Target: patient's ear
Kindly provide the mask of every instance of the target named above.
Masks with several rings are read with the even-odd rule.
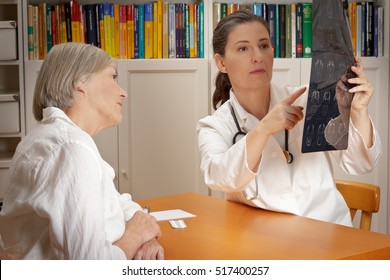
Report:
[[[214,61],[216,65],[220,72],[225,73],[227,73],[223,58],[220,54],[214,54]]]
[[[83,94],[87,93],[87,91],[86,84],[82,82],[78,82],[78,83],[75,88],[76,88],[76,91],[81,94]]]

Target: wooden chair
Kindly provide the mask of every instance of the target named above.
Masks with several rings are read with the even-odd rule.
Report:
[[[360,210],[361,212],[360,225],[360,229],[370,230],[371,224],[372,213],[377,213],[379,209],[380,203],[380,190],[379,186],[374,185],[370,184],[350,181],[340,180],[336,180],[336,185],[338,189],[344,198],[350,210],[352,220],[353,220],[357,211]]]

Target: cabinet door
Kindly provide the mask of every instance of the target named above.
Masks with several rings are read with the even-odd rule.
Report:
[[[207,193],[199,167],[200,163],[197,139],[196,126],[199,119],[207,115],[208,111],[208,81],[207,60],[192,59],[194,60],[165,60],[158,63],[151,61],[128,61],[125,71],[127,72],[125,79],[118,82],[127,88],[128,96],[124,108],[124,119],[120,125],[119,132],[120,166],[119,184],[121,192],[130,192],[136,200],[186,192]],[[123,69],[119,67],[121,77]]]

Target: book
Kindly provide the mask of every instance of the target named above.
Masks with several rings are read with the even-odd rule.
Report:
[[[34,35],[33,18],[33,14],[34,6],[32,5],[28,5],[27,7],[27,11],[28,15],[27,18],[28,24],[27,22],[28,30],[28,58],[29,60],[33,60],[34,58]]]
[[[220,11],[221,17],[222,20],[227,14],[227,3],[221,3],[220,8],[221,6],[221,13]]]
[[[53,29],[53,24],[55,25],[55,21],[54,23],[53,21],[53,17],[54,5],[48,4],[46,6],[46,22],[47,42],[47,51],[49,52],[52,47],[55,43],[55,41],[53,44],[53,40],[55,40],[55,35],[56,37],[55,26]]]
[[[194,41],[195,39],[194,34],[195,36],[194,27],[195,25],[194,20],[195,10],[194,3],[190,3],[188,4],[189,14],[189,57],[191,58],[195,58],[195,45]]]
[[[86,36],[86,43],[96,46],[98,46],[98,38],[97,31],[98,27],[97,22],[97,16],[96,9],[97,5],[95,4],[88,4],[83,6],[85,12],[85,16]]]
[[[275,18],[276,4],[268,4],[268,19],[270,31],[270,38],[275,57],[276,53],[276,49],[275,34]]]
[[[275,26],[274,27],[275,45],[274,53],[274,57],[276,58],[280,58],[280,21],[279,16],[280,18],[279,4],[275,4],[275,12],[274,17],[275,15],[274,22]]]
[[[80,42],[84,43],[86,42],[85,35],[85,14],[83,9],[83,5],[79,5],[80,19]]]
[[[128,38],[127,19],[127,9],[126,5],[121,5],[119,6],[120,20],[120,57],[121,59],[125,59],[129,58],[128,55]]]
[[[254,14],[260,17],[264,16],[263,15],[263,11],[262,6],[264,4],[258,3],[254,3],[252,7],[252,10]]]
[[[139,4],[134,4],[134,11],[133,9],[134,17],[134,54],[134,58],[137,59],[139,58]]]
[[[39,60],[39,25],[38,20],[38,6],[33,6],[33,14],[32,18],[33,28],[33,59],[35,60]]]
[[[190,25],[189,4],[185,4],[184,9],[185,7],[184,14],[185,32],[185,56],[186,58],[190,58]]]
[[[312,3],[302,3],[302,13],[303,11],[302,20],[302,27],[303,47],[303,57],[306,58],[311,58],[312,56]]]
[[[291,58],[292,56],[291,45],[292,47],[292,41],[291,36],[292,38],[291,21],[291,6],[290,4],[286,4],[285,7],[285,57],[287,58]]]
[[[157,0],[157,58],[161,59],[162,57],[163,59],[163,1],[161,0]]]
[[[204,2],[199,2],[199,56],[197,57],[204,58]]]
[[[169,38],[168,51],[168,57],[171,58],[176,58],[176,32],[175,27],[176,29],[175,20],[175,4],[171,3],[169,3],[168,6],[168,34]]]
[[[296,20],[296,5],[297,4],[293,3],[291,5],[291,56],[292,58],[296,58],[296,31],[297,27]]]
[[[158,2],[156,1],[152,3],[153,5],[153,58],[158,58],[158,19]]]
[[[366,37],[366,7],[365,2],[362,2],[361,4],[361,8],[360,13],[361,11],[360,20],[360,41],[361,47],[360,52],[360,56],[366,56],[366,42],[367,44]]]
[[[354,50],[354,55],[356,55],[356,6],[356,2],[351,2],[353,3],[350,3],[351,10],[350,17],[350,25],[352,41],[353,46]]]
[[[105,37],[104,41],[105,49],[104,49],[108,54],[112,55],[111,33],[111,26],[110,9],[110,5],[112,5],[108,3],[104,3],[103,6],[103,12],[104,32],[104,37]]]
[[[41,3],[39,4],[38,5],[38,24],[39,54],[39,59],[42,60],[44,59],[47,53],[47,47],[46,26],[46,3]]]
[[[154,42],[153,44],[154,39],[153,18],[153,3],[149,2],[144,4],[144,44],[145,52],[144,56],[146,59],[153,58],[154,46]]]
[[[219,2],[213,2],[213,30],[214,30],[218,23],[221,19],[221,3]]]
[[[176,58],[180,58],[181,56],[181,18],[180,3],[175,3],[175,38]]]
[[[104,50],[107,50],[105,42],[106,35],[105,37],[105,33],[104,10],[104,4],[97,4],[98,6],[98,14],[99,28],[98,26],[100,37],[100,48]]]
[[[120,35],[121,37],[120,24],[120,11],[119,4],[113,4],[113,8],[114,28],[113,32],[114,40],[114,46],[113,51],[114,49],[114,55],[113,57],[117,59],[121,58],[121,40]]]
[[[66,7],[64,3],[60,4],[58,5],[60,5],[61,23],[61,42],[64,43],[68,42],[68,38],[67,23],[66,11]]]
[[[163,7],[162,18],[162,44],[163,42],[162,49],[162,58],[169,58],[169,36],[168,31],[169,27],[168,10],[168,4],[167,2],[163,2],[162,7]]]
[[[286,56],[286,5],[284,4],[279,4],[279,49],[280,53],[279,57],[281,58],[285,58]]]
[[[195,3],[194,6],[194,40],[194,57],[198,57],[199,53],[198,52],[198,29],[199,31],[198,24],[198,17],[199,5]]]
[[[128,49],[128,58],[135,58],[134,55],[134,11],[134,6],[133,4],[129,4],[128,6],[127,4],[127,24],[128,40],[127,44],[128,46],[127,51]]]
[[[61,42],[62,35],[61,32],[61,18],[60,5],[56,4],[58,5],[53,5],[52,18],[52,24],[54,30],[55,28],[55,32],[52,33],[56,35],[55,36],[53,39],[53,43],[54,45],[62,43]]]
[[[267,22],[268,20],[268,4],[263,4],[262,9],[263,7],[263,17]]]
[[[109,8],[109,16],[110,26],[109,35],[111,47],[111,49],[110,53],[112,57],[116,58],[116,49],[115,30],[115,25],[114,8],[114,4],[110,3]]]
[[[138,31],[139,29],[138,43],[139,49],[138,48],[139,57],[137,57],[141,59],[145,58],[145,5],[143,4],[138,4]]]
[[[377,8],[378,12],[378,44],[378,56],[384,56],[384,9],[382,6],[378,6]]]
[[[365,2],[366,6],[366,21],[365,30],[366,50],[366,56],[373,56],[374,54],[374,3],[372,2]]]
[[[374,54],[372,54],[376,57],[378,57],[378,8],[376,5],[374,8]]]
[[[71,26],[72,42],[81,42],[80,33],[80,15],[79,4],[77,0],[72,0],[70,1],[71,17]]]
[[[179,54],[179,58],[185,58],[185,16],[185,4],[183,3],[179,3],[179,17],[178,15],[179,24],[178,29],[179,27],[179,47],[180,51]]]
[[[303,57],[303,44],[302,21],[302,3],[296,3],[296,37],[295,35],[296,41],[296,57],[299,58]]]
[[[199,4],[195,4],[194,7],[194,43],[195,57],[199,57]]]

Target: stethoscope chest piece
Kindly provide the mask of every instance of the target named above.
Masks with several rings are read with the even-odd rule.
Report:
[[[285,150],[283,151],[285,158],[286,156],[287,163],[290,164],[293,162],[293,157],[292,153],[288,152],[290,151]]]

